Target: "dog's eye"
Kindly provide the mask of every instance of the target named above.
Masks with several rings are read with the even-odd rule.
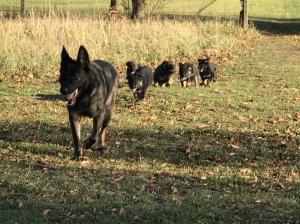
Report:
[[[140,87],[142,87],[142,82],[138,82],[137,85],[138,89]]]

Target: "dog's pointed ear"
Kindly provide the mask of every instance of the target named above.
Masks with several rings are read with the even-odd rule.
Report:
[[[85,47],[81,45],[78,52],[77,58],[77,62],[79,62],[83,67],[87,67],[90,62],[89,56],[87,51]]]
[[[72,61],[72,60],[69,55],[65,47],[64,45],[61,53],[61,64],[65,64],[71,61]]]

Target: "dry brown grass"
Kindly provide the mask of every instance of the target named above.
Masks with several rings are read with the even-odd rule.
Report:
[[[187,21],[166,20],[162,21],[158,20],[146,20],[138,22],[132,22],[127,20],[112,22],[102,18],[83,18],[68,16],[62,18],[54,15],[42,18],[32,14],[30,17],[23,20],[19,19],[8,19],[0,18],[0,25],[1,29],[0,38],[1,45],[0,66],[0,74],[17,75],[26,75],[30,74],[37,77],[52,77],[57,71],[59,66],[60,54],[62,46],[65,45],[73,57],[75,57],[79,46],[82,45],[86,46],[92,58],[101,58],[109,61],[121,69],[127,60],[134,60],[144,63],[155,65],[165,59],[170,59],[187,58],[194,59],[208,52],[225,59],[232,52],[243,50],[249,40],[256,38],[258,34],[253,30],[249,30],[246,35],[241,29],[236,26],[234,22],[219,22],[215,21],[205,22],[199,20]]]

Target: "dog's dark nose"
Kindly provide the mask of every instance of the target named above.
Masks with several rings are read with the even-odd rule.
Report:
[[[63,86],[60,90],[61,93],[65,95],[67,94],[69,90],[67,89],[69,88],[65,87],[63,89]]]

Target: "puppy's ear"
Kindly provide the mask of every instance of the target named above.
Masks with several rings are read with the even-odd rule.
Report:
[[[83,67],[87,67],[90,62],[89,56],[87,51],[85,47],[81,45],[78,52],[77,58],[77,62],[79,62]]]
[[[180,62],[179,65],[180,66],[182,66],[184,64]]]
[[[64,45],[61,53],[61,62],[62,66],[64,64],[66,64],[72,61],[72,60],[69,55]]]

